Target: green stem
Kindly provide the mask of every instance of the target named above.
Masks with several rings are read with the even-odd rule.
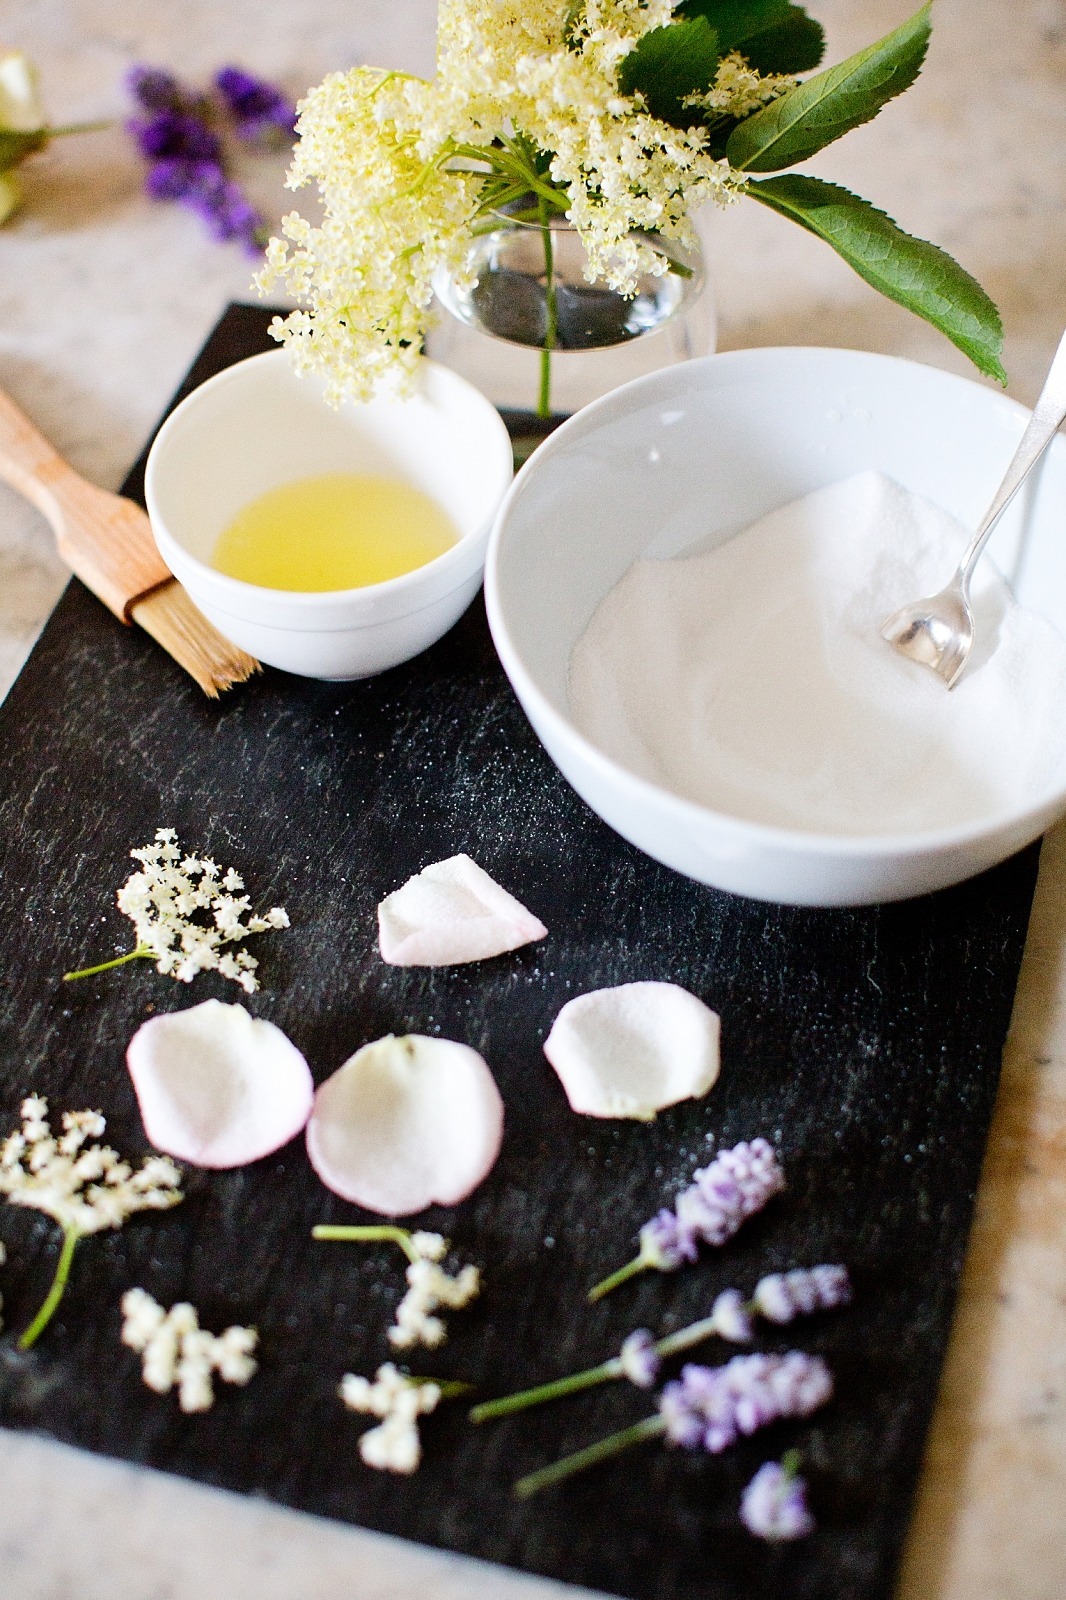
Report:
[[[595,1285],[588,1293],[588,1302],[594,1303],[642,1271],[647,1269],[652,1265],[643,1255],[639,1255]]]
[[[365,1243],[388,1242],[398,1244],[412,1263],[420,1259],[417,1251],[413,1248],[409,1231],[396,1226],[386,1225],[316,1225],[312,1230],[312,1238],[319,1240]]]
[[[63,1295],[68,1279],[75,1248],[81,1235],[75,1226],[68,1224],[64,1232],[64,1239],[55,1275],[50,1290],[35,1318],[18,1340],[19,1349],[28,1350],[35,1342],[48,1324],[57,1308]]]
[[[65,125],[47,127],[44,131],[48,137],[58,137],[76,134],[105,131],[114,125],[110,119],[96,120]]]
[[[593,1368],[536,1386],[532,1388],[476,1405],[469,1413],[470,1421],[477,1423],[495,1419],[622,1376],[622,1366],[619,1358],[614,1357]]]
[[[593,1368],[477,1405],[469,1413],[470,1421],[477,1423],[494,1419],[624,1376],[623,1365],[620,1357],[613,1357]],[[691,1348],[720,1332],[713,1315],[656,1341],[653,1348],[660,1357],[666,1358]]]
[[[423,1386],[427,1384],[435,1384],[440,1391],[441,1400],[445,1400],[462,1397],[470,1393],[475,1388],[472,1383],[461,1380],[444,1380],[428,1377],[412,1377],[407,1381],[418,1386]]]
[[[537,413],[538,418],[546,420],[551,416],[551,354],[556,344],[557,332],[557,302],[554,269],[554,252],[551,225],[551,212],[547,202],[541,195],[538,199],[538,210],[544,250],[547,321],[543,346],[540,353],[540,377]]]
[[[654,1347],[660,1357],[667,1358],[690,1348],[719,1333],[716,1318],[712,1315],[659,1340]]]
[[[90,967],[67,972],[62,975],[63,981],[70,981],[98,974],[120,966],[132,960],[140,958],[155,958],[156,952],[145,946],[139,946],[132,951],[124,955]]]
[[[661,1436],[665,1429],[665,1422],[661,1415],[656,1414],[518,1480],[513,1489],[519,1498],[527,1498],[544,1488],[551,1486],[576,1473],[616,1456],[635,1444],[654,1437]]]

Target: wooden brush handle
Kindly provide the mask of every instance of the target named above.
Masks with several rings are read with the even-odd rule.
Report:
[[[51,524],[60,554],[73,571],[122,621],[130,622],[133,605],[173,577],[157,550],[147,515],[131,501],[93,486],[75,472],[6,394],[0,391],[0,478],[34,503]]]

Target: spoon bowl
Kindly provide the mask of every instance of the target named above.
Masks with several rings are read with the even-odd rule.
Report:
[[[951,689],[961,674],[973,644],[974,622],[967,591],[957,576],[953,581],[935,595],[919,599],[893,613],[882,626],[880,635],[902,654],[936,672]]]

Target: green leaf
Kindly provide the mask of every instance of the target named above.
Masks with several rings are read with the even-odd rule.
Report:
[[[779,23],[744,38],[735,47],[755,70],[764,74],[798,74],[812,70],[820,64],[825,50],[825,33],[819,23],[805,14],[799,6],[789,6],[787,15]]]
[[[717,36],[704,17],[672,23],[645,34],[633,51],[623,58],[619,73],[619,85],[625,95],[642,94],[650,114],[678,127],[688,127],[701,120],[697,109],[683,107],[682,102],[686,96],[706,91],[713,82],[720,57]]]
[[[887,215],[843,187],[803,175],[787,175],[749,183],[746,193],[825,240],[869,285],[937,327],[984,373],[1004,384],[1007,377],[1000,361],[1003,333],[998,309],[976,281],[944,251],[901,230]]]
[[[44,129],[27,132],[0,129],[0,172],[8,171],[32,154],[44,147],[48,140],[49,130]]]
[[[821,25],[807,15],[804,9],[788,0],[685,0],[678,13],[691,18],[702,15],[716,32],[722,54],[736,49],[761,73],[799,73],[812,70],[820,64],[824,51],[824,33]]]
[[[743,121],[734,131],[727,146],[727,156],[734,169],[757,172],[776,172],[806,159],[853,128],[873,118],[889,100],[907,88],[917,76],[926,53],[930,32],[930,4],[925,4],[912,18],[881,40],[803,83]]]

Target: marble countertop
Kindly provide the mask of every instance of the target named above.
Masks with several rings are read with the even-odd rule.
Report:
[[[431,0],[304,0],[298,7],[275,0],[140,0],[7,0],[0,47],[24,49],[39,63],[52,121],[116,117],[112,130],[59,142],[26,170],[27,207],[0,235],[4,290],[0,381],[80,471],[106,487],[117,487],[157,415],[228,300],[250,297],[247,258],[206,238],[193,216],[142,197],[139,161],[122,129],[122,72],[135,59],[202,80],[231,60],[300,90],[330,70],[362,62],[432,70],[434,10]],[[956,1324],[897,1600],[1059,1600],[1066,1591],[1066,853],[1066,823],[1048,835]],[[1032,402],[1066,315],[1066,2],[1031,0],[1006,12],[995,0],[937,0],[933,46],[919,84],[879,119],[825,154],[814,169],[867,195],[909,229],[949,248],[986,286],[1003,310],[1011,394]],[[80,1453],[40,1438],[0,1435],[0,1592],[13,1600],[319,1600],[396,1600],[417,1592],[432,1600],[516,1600],[577,1592]],[[815,239],[750,203],[709,221],[721,345],[834,344],[898,353],[969,375],[968,363],[932,329],[876,296]],[[43,521],[12,493],[0,488],[0,694],[10,685],[66,579]],[[811,0],[837,59],[903,20],[907,0]],[[242,173],[263,210],[274,219],[286,208],[281,162],[258,160]]]

